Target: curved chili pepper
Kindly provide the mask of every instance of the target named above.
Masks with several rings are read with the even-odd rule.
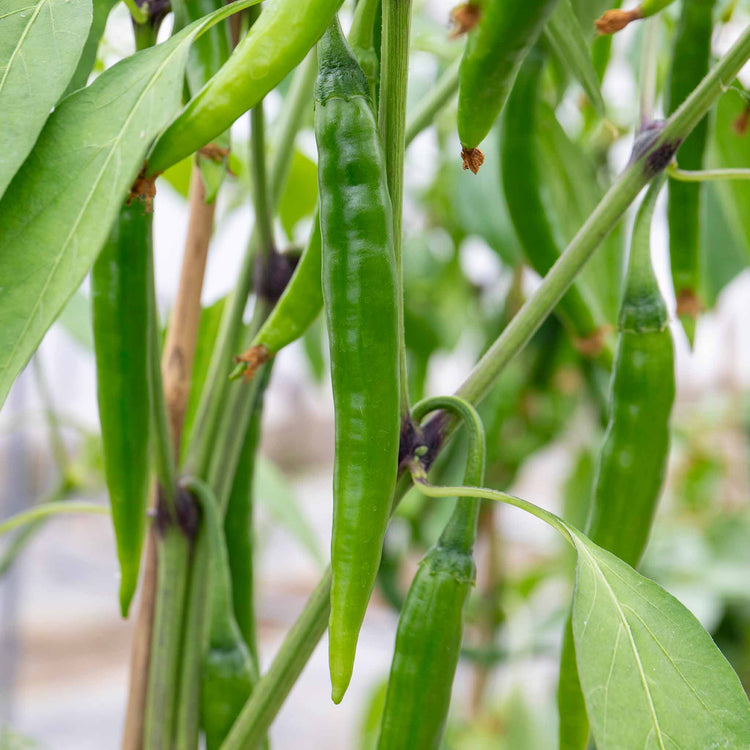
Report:
[[[677,313],[691,343],[694,337],[696,318],[701,306],[699,295],[700,273],[701,183],[691,183],[669,180],[667,212],[669,227],[669,241],[672,278],[677,304]],[[715,0],[684,0],[676,35],[668,93],[668,112],[673,112],[687,97],[708,72],[712,29],[712,12]],[[682,169],[702,170],[708,131],[708,118],[704,117],[680,146],[679,159]]]
[[[664,478],[669,449],[669,421],[675,390],[673,343],[664,302],[652,267],[649,235],[656,200],[665,178],[661,174],[655,178],[640,207],[634,225],[619,324],[620,332],[611,386],[611,411],[600,457],[586,533],[592,541],[613,553],[632,566],[636,567],[646,545]],[[568,622],[561,660],[562,667],[558,698],[561,716],[560,748],[585,748],[588,735],[584,704],[580,689]]]
[[[97,369],[97,391],[104,457],[105,475],[110,501],[121,573],[120,602],[122,615],[126,616],[137,585],[149,492],[149,417],[150,409],[148,375],[148,270],[152,239],[152,215],[139,199],[122,207],[91,273],[94,346]]]
[[[270,359],[282,349],[303,335],[318,315],[323,305],[323,295],[321,285],[321,240],[318,211],[316,211],[308,243],[292,275],[281,296],[261,328],[253,339],[248,350],[236,358],[241,362],[231,375],[232,379],[244,374],[245,380],[251,379],[259,367]]]
[[[557,240],[555,229],[548,218],[549,212],[542,198],[539,167],[537,157],[537,109],[541,76],[545,57],[537,46],[527,57],[519,72],[504,115],[501,131],[501,175],[506,202],[512,222],[525,256],[536,272],[542,276],[546,275],[559,256],[562,243]],[[558,314],[567,328],[578,340],[578,347],[589,354],[600,354],[605,343],[602,334],[602,320],[595,301],[580,279],[572,286],[559,303]]]
[[[470,4],[479,19],[475,29],[470,31],[461,65],[458,104],[458,132],[461,143],[464,168],[476,173],[484,159],[478,147],[487,135],[506,102],[522,61],[536,40],[555,5],[556,0],[530,0],[509,2],[505,0],[482,0]]]
[[[440,747],[450,704],[451,692],[462,640],[465,602],[475,581],[475,565],[472,553],[480,502],[471,498],[459,498],[454,511],[436,544],[424,557],[412,582],[400,615],[391,670],[386,695],[378,747],[387,750],[410,748],[417,750]],[[469,444],[464,484],[468,486],[482,486],[484,477],[485,455],[484,431],[477,411],[463,400],[455,397],[439,397],[425,400],[414,407],[412,417],[417,421],[436,409],[447,409],[462,418],[467,428]]]
[[[148,173],[153,176],[201,148],[230,127],[235,120],[254,106],[288,74],[303,58],[323,33],[343,0],[308,0],[303,6],[295,0],[269,0],[246,36],[237,46],[231,57],[197,94],[161,136],[148,158]]]
[[[342,35],[336,19],[318,44],[319,73],[316,85],[315,130],[319,156],[318,169],[322,247],[322,281],[329,338],[336,429],[333,491],[332,580],[329,651],[333,701],[341,701],[350,680],[359,632],[376,577],[396,479],[400,428],[397,308],[397,276],[392,231],[391,207],[386,185],[384,158],[366,79]]]
[[[211,616],[207,651],[204,656],[201,674],[201,694],[200,703],[201,725],[205,733],[207,750],[214,750],[220,747],[249,696],[258,677],[249,651],[235,619],[232,602],[232,588],[229,564],[218,506],[212,490],[199,479],[189,478],[182,483],[199,501],[202,509],[204,531],[208,536],[208,543],[210,566]]]

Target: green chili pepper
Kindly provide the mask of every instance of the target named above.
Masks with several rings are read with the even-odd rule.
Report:
[[[501,130],[501,174],[506,202],[513,225],[525,255],[534,270],[542,276],[546,275],[560,255],[559,248],[565,244],[557,239],[555,230],[548,217],[550,212],[543,200],[537,152],[537,109],[539,98],[539,88],[545,57],[537,46],[527,57],[520,70],[506,109]],[[587,354],[600,354],[605,344],[601,316],[592,297],[582,282],[578,281],[569,290],[562,299],[557,310],[566,327],[577,339],[577,348]]]
[[[620,334],[612,382],[611,411],[601,455],[587,532],[592,540],[633,566],[637,564],[645,547],[664,477],[669,448],[669,422],[675,389],[673,344],[665,307],[651,263],[649,233],[655,202],[664,178],[658,177],[640,207],[632,235],[630,256],[620,317]]]
[[[397,310],[397,276],[392,231],[392,218],[382,149],[366,79],[334,20],[318,45],[319,73],[316,85],[315,130],[319,156],[318,169],[322,247],[322,281],[329,337],[336,429],[333,493],[332,582],[329,651],[333,701],[341,701],[350,680],[358,636],[376,576],[396,479],[400,425]]]
[[[224,529],[231,573],[233,610],[240,630],[250,650],[253,661],[257,665],[254,607],[253,561],[254,540],[253,525],[253,484],[256,456],[259,439],[265,388],[270,377],[270,366],[264,370],[255,395],[255,401],[241,451],[241,458],[237,466],[224,518]]]
[[[253,340],[248,350],[238,357],[239,363],[230,376],[236,378],[243,374],[246,380],[251,379],[258,368],[285,347],[303,335],[318,315],[323,305],[323,297],[321,285],[321,239],[318,212],[316,211],[310,236],[306,247],[293,275],[271,313]]]
[[[476,29],[470,32],[460,69],[458,109],[458,132],[461,143],[464,168],[476,173],[484,159],[478,147],[487,134],[505,104],[523,59],[536,40],[555,6],[556,0],[482,0],[470,6],[478,10],[479,18]]]
[[[152,215],[138,199],[122,207],[108,238],[93,268],[91,277],[94,344],[97,368],[97,390],[104,456],[105,474],[110,500],[121,573],[120,600],[122,615],[126,616],[137,585],[149,492],[149,418],[150,408],[148,378],[148,269],[152,238]]]
[[[699,298],[700,266],[701,183],[691,183],[669,180],[668,191],[668,204],[669,240],[672,277],[677,304],[677,311],[691,344],[694,337],[696,318],[701,306]],[[669,85],[667,110],[672,113],[687,97],[708,72],[712,29],[712,12],[715,0],[684,0],[676,36]],[[701,170],[708,132],[708,118],[704,117],[680,146],[679,159],[682,169]]]
[[[475,566],[472,554],[480,502],[471,498],[459,498],[454,511],[436,544],[424,557],[415,576],[400,615],[378,746],[384,750],[406,747],[421,750],[440,747],[450,704],[452,686],[461,647],[465,603],[475,580]],[[462,418],[467,427],[469,444],[464,484],[468,486],[482,486],[484,477],[485,453],[484,431],[476,409],[457,397],[437,397],[421,402],[413,408],[412,417],[418,421],[435,409],[447,409]]]
[[[249,651],[235,619],[232,602],[232,588],[228,558],[217,501],[208,485],[197,479],[189,478],[182,484],[199,500],[203,514],[203,533],[207,533],[210,565],[211,614],[208,643],[202,666],[200,707],[201,725],[205,733],[207,750],[213,750],[219,748],[250,694],[258,676]]]
[[[230,58],[191,101],[158,140],[148,159],[148,171],[150,175],[156,174],[201,148],[230,127],[235,120],[258,103],[271,90],[300,62],[322,34],[343,0],[308,0],[303,6],[295,0],[269,0],[247,35],[237,46]]]
[[[632,234],[630,255],[620,316],[620,334],[612,379],[610,417],[601,452],[586,533],[592,541],[613,553],[632,566],[636,566],[646,545],[664,477],[669,448],[669,421],[675,390],[673,340],[668,325],[666,308],[652,267],[649,235],[656,200],[665,178],[659,174],[651,186],[638,211]],[[571,637],[567,631],[563,646],[561,675],[558,696],[561,718],[560,747],[564,750],[585,747],[588,734],[584,703],[581,695]]]

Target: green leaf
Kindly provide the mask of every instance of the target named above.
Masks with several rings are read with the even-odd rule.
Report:
[[[686,608],[658,585],[642,576],[615,556],[597,546],[576,530],[568,527],[578,554],[575,596],[573,606],[573,629],[579,674],[594,737],[599,750],[630,750],[634,748],[669,750],[673,748],[738,748],[750,746],[750,706],[738,678],[707,632]]]
[[[260,502],[264,503],[271,515],[291,534],[295,537],[321,567],[325,564],[325,559],[321,552],[317,538],[308,523],[297,500],[293,489],[273,463],[258,454],[256,458],[256,467],[254,479],[254,493]]]
[[[92,0],[5,0],[0,7],[0,154],[0,197],[4,193],[13,176],[31,150],[52,109],[64,91],[77,65],[92,19]]]
[[[93,17],[90,29],[75,71],[65,91],[65,96],[85,86],[96,62],[98,48],[103,35],[110,12],[119,0],[93,0]]]
[[[11,385],[70,296],[76,291],[98,254],[114,218],[140,168],[149,145],[179,108],[185,64],[191,41],[206,28],[255,1],[236,2],[200,20],[162,44],[133,55],[104,72],[90,86],[67,97],[49,118],[33,151],[9,187],[0,204],[0,323],[0,406],[4,401]]]
[[[598,75],[594,67],[586,38],[569,0],[560,0],[545,27],[545,36],[556,55],[578,81],[595,110],[601,115],[605,115],[605,105],[601,94]]]

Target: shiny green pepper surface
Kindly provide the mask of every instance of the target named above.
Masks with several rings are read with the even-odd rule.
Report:
[[[341,4],[343,0],[307,0],[303,5],[294,0],[269,0],[264,4],[263,11],[246,36],[237,46],[229,59],[190,102],[159,139],[148,159],[149,174],[157,174],[198,150],[231,126],[233,122],[263,99],[290,71],[298,65],[322,34]]]
[[[148,381],[148,270],[152,238],[151,230],[153,216],[138,199],[122,207],[108,238],[93,268],[91,277],[94,344],[97,368],[97,391],[106,477],[121,573],[120,600],[122,615],[126,616],[137,585],[149,492],[149,431],[150,409]]]
[[[701,200],[703,189],[700,183],[691,183],[669,180],[667,213],[669,226],[669,242],[672,276],[678,312],[691,343],[694,336],[695,320],[701,306],[699,295],[701,268],[700,260]],[[715,0],[684,0],[676,36],[668,92],[668,111],[672,112],[683,102],[708,72],[713,23],[712,14]],[[702,170],[708,132],[708,118],[704,117],[680,146],[678,157],[681,168],[689,170]]]
[[[329,632],[329,653],[334,702],[340,702],[350,680],[358,636],[378,569],[396,478],[400,427],[397,310],[397,275],[392,232],[392,219],[382,148],[365,78],[335,21],[319,43],[319,75],[316,86],[315,130],[319,157],[318,169],[322,247],[322,286],[329,336],[335,416],[334,508],[331,557],[333,575]]]
[[[477,27],[470,31],[460,69],[458,112],[458,132],[462,147],[466,150],[476,149],[487,135],[504,105],[512,88],[521,63],[536,40],[555,5],[556,0],[484,0],[474,3],[480,9]]]

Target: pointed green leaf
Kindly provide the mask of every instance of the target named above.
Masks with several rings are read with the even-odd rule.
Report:
[[[635,748],[666,750],[681,748],[733,748],[750,747],[750,706],[738,678],[707,632],[686,608],[658,585],[642,576],[621,560],[597,546],[576,530],[568,527],[578,553],[576,588],[573,606],[573,629],[579,674],[594,737],[598,750],[631,750]]]
[[[0,300],[0,406],[11,385],[70,296],[75,292],[98,254],[117,211],[134,180],[153,139],[165,127],[180,105],[182,82],[189,46],[193,39],[212,24],[258,1],[242,0],[199,20],[162,44],[133,55],[104,72],[91,85],[67,97],[48,119],[35,147],[0,202]]]
[[[75,70],[87,37],[92,18],[92,0],[5,0],[0,6],[0,154],[0,197],[4,192],[13,176],[31,150],[51,110],[65,90]]]
[[[545,36],[556,55],[578,81],[595,110],[601,115],[605,115],[605,105],[601,94],[599,78],[593,64],[588,43],[577,17],[569,0],[559,0],[556,7],[545,28]]]

